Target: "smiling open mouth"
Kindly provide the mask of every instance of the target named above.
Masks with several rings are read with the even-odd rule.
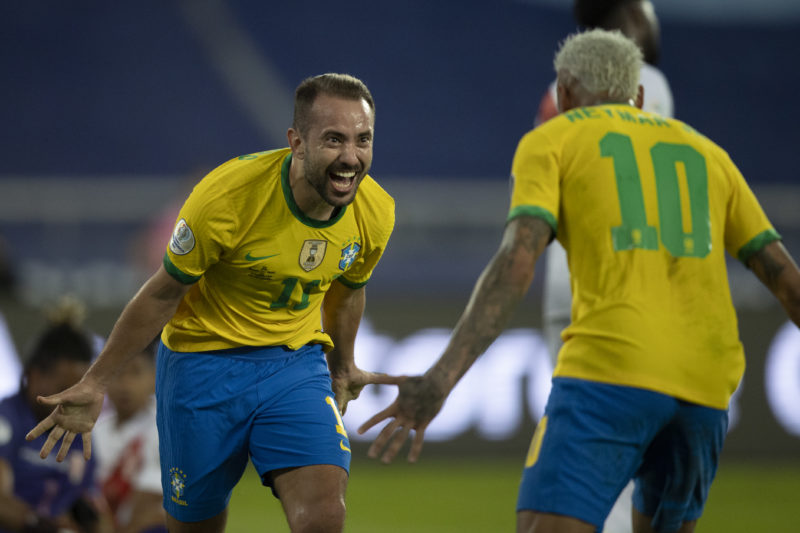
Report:
[[[340,171],[330,172],[328,175],[334,189],[340,192],[347,192],[351,189],[356,176],[358,172],[350,170],[351,171]]]

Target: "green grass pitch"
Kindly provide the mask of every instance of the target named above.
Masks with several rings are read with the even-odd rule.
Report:
[[[417,533],[514,532],[516,492],[521,470],[520,461],[488,459],[427,459],[423,456],[419,464],[410,465],[399,460],[388,467],[359,457],[353,461],[347,497],[348,515],[345,531],[349,533]],[[696,529],[697,533],[749,533],[753,532],[790,533],[800,531],[800,463],[761,465],[723,462],[709,497],[705,512]],[[227,531],[231,533],[289,532],[279,502],[261,485],[254,471],[249,468],[232,495]]]

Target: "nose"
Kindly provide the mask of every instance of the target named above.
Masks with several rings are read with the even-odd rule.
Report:
[[[345,142],[347,143],[343,143],[342,149],[339,158],[341,162],[353,167],[358,166],[360,162],[357,153],[357,149],[354,143],[350,142]]]

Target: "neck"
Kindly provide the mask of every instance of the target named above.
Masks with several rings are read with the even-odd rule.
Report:
[[[333,217],[337,211],[334,207],[327,203],[308,182],[303,173],[300,164],[293,158],[290,165],[289,172],[289,183],[292,195],[296,205],[307,217],[315,220],[326,221]]]
[[[635,106],[633,99],[621,100],[617,100],[605,99],[589,105],[626,105]]]

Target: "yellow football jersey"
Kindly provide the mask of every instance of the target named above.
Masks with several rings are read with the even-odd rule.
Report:
[[[288,148],[241,156],[225,163],[211,172],[195,188],[182,208],[164,259],[165,268],[176,280],[194,284],[163,331],[162,339],[171,350],[186,352],[215,350],[243,346],[287,346],[293,350],[309,343],[320,343],[330,350],[333,341],[321,328],[321,304],[325,293],[335,278],[354,289],[366,284],[386,245],[394,226],[394,200],[369,176],[364,177],[353,202],[328,221],[318,221],[306,217],[295,204],[289,184],[291,152]]]
[[[554,375],[651,389],[684,400],[716,408],[725,408],[744,371],[744,358],[727,276],[724,250],[743,261],[766,244],[779,238],[740,172],[721,148],[683,123],[625,105],[602,105],[570,110],[523,136],[511,166],[514,182],[509,219],[525,214],[545,218],[567,251],[573,297],[571,324],[562,334],[564,341]]]

